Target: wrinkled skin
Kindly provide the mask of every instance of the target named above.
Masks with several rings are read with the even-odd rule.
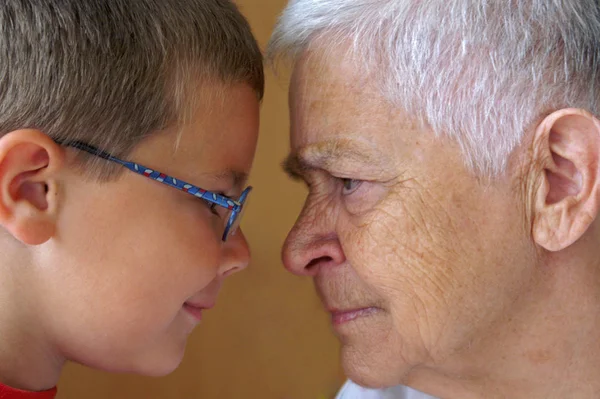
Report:
[[[438,136],[384,99],[370,77],[357,69],[358,61],[344,54],[324,56],[316,50],[305,55],[295,66],[290,89],[291,130],[291,153],[286,165],[290,174],[307,182],[309,192],[303,209],[286,242],[283,252],[284,265],[293,273],[312,277],[326,310],[331,313],[334,329],[342,344],[342,361],[348,376],[362,385],[377,387],[406,383],[447,398],[514,397],[486,385],[500,374],[500,386],[513,388],[505,381],[514,379],[521,392],[529,392],[520,379],[527,380],[525,368],[539,366],[552,350],[528,350],[537,343],[544,348],[555,348],[560,339],[545,330],[548,340],[540,338],[531,326],[544,326],[549,317],[538,305],[554,303],[548,299],[558,277],[541,263],[547,261],[532,238],[532,204],[539,185],[536,179],[541,173],[526,175],[535,168],[523,168],[521,161],[531,154],[527,145],[515,151],[506,175],[490,180],[478,178],[465,165],[464,156],[453,140]],[[555,376],[537,369],[540,376]]]

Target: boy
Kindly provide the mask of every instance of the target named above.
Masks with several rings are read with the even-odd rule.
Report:
[[[0,398],[53,398],[61,369],[67,360],[108,371],[163,375],[175,369],[181,360],[187,337],[202,316],[202,311],[215,305],[216,296],[224,277],[247,266],[250,254],[243,233],[235,234],[249,189],[242,190],[253,159],[258,131],[258,109],[264,86],[261,54],[246,21],[228,0],[4,0],[0,6],[0,305]]]

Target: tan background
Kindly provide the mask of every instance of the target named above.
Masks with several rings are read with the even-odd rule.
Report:
[[[283,269],[280,259],[280,248],[286,234],[296,218],[306,194],[302,186],[287,179],[279,166],[288,149],[287,89],[284,78],[276,79],[268,70],[266,95],[262,109],[261,134],[251,183],[255,186],[251,207],[245,217],[243,227],[253,252],[253,260],[249,269],[228,279],[220,296],[218,306],[207,314],[202,324],[191,337],[183,364],[175,373],[163,378],[150,378],[102,373],[74,365],[68,365],[59,386],[59,399],[183,398],[224,399],[323,399],[332,397],[342,381],[342,372],[338,364],[338,345],[331,333],[327,317],[321,308],[310,281],[293,276]],[[238,4],[250,22],[264,49],[277,16],[285,4],[285,0],[237,0]]]

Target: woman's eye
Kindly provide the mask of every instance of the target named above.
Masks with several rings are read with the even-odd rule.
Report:
[[[353,179],[343,178],[341,179],[343,186],[343,195],[348,195],[354,192],[361,185],[362,181]]]

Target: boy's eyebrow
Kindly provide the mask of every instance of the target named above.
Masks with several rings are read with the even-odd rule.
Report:
[[[341,161],[350,162],[358,164],[367,165],[379,164],[382,160],[382,155],[372,147],[363,145],[355,141],[343,139],[332,139],[303,147],[298,150],[291,152],[282,164],[284,170],[292,179],[301,179],[308,171],[316,169],[327,169]]]
[[[210,174],[210,178],[219,181],[225,181],[232,186],[235,190],[242,190],[247,181],[249,177],[247,173],[231,169],[227,169],[213,174]]]

